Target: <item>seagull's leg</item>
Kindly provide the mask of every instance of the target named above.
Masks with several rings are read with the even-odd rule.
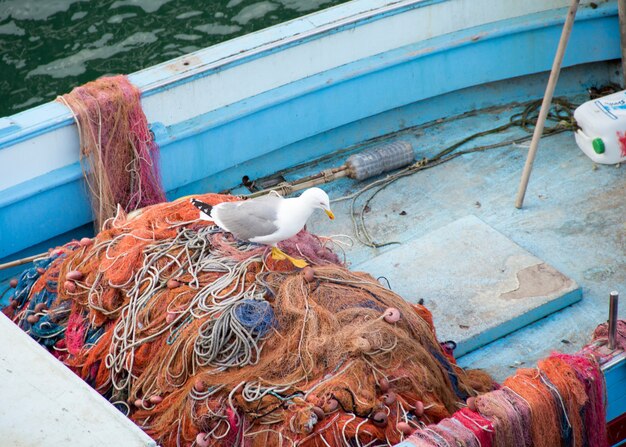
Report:
[[[287,255],[281,250],[277,247],[273,246],[271,250],[271,256],[273,260],[277,260],[278,261],[287,259]]]
[[[309,264],[305,260],[301,259],[294,258],[288,255],[281,250],[277,247],[272,247],[271,254],[272,259],[277,260],[283,260],[288,259],[295,267],[300,268],[304,268]]]

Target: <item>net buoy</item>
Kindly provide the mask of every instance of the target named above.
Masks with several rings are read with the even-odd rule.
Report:
[[[201,379],[196,379],[196,380],[194,383],[194,389],[198,392],[203,392],[206,390],[206,386],[203,380]]]
[[[472,411],[476,411],[476,399],[473,397],[471,397],[467,399],[467,405]]]
[[[66,279],[75,281],[82,280],[84,276],[83,273],[77,270],[75,270],[68,272],[66,275]]]
[[[73,281],[69,281],[69,280],[64,282],[64,287],[66,291],[70,293],[74,293],[76,290],[76,285]]]
[[[422,401],[418,400],[417,402],[416,400],[414,414],[418,417],[422,417],[424,413],[425,407],[424,409],[424,405]]]
[[[199,432],[196,438],[196,443],[198,447],[209,447],[210,445],[210,438],[208,434],[204,432]]]
[[[404,435],[410,435],[414,430],[408,423],[404,422],[398,422],[396,425],[397,430],[401,432]]]
[[[309,267],[305,267],[303,270],[303,274],[306,281],[308,282],[312,282],[314,279],[314,272],[313,268]]]
[[[383,377],[379,382],[379,386],[381,390],[381,391],[386,392],[389,390],[390,386],[388,379],[387,379]]]
[[[321,408],[317,406],[313,406],[311,410],[317,417],[318,421],[322,419],[324,419],[323,418],[325,414],[322,408]]]
[[[325,411],[327,413],[331,413],[335,411],[339,406],[338,401],[335,399],[329,399],[327,403],[326,402]]]
[[[387,308],[384,313],[384,317],[385,321],[392,324],[397,322],[401,319],[401,315],[400,311],[396,308]]]
[[[177,280],[173,278],[168,280],[166,285],[168,289],[174,289],[180,287],[181,283]]]
[[[382,399],[386,406],[387,405],[391,405],[396,402],[397,398],[394,392],[388,392],[382,396]]]
[[[384,427],[387,425],[388,421],[388,416],[385,412],[381,411],[375,413],[372,417],[372,421],[376,426],[380,427]]]

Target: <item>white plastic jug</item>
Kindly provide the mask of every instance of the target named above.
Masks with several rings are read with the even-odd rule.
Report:
[[[613,164],[626,161],[626,91],[622,91],[597,99],[586,102],[577,108],[573,114],[579,128],[575,134],[576,142],[583,152],[596,163],[607,164]]]

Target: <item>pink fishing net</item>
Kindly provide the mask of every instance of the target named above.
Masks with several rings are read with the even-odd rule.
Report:
[[[158,148],[154,141],[141,105],[139,89],[131,84],[125,75],[110,77],[105,77],[76,88],[70,93],[58,98],[71,109],[77,124],[81,145],[81,161],[90,193],[96,228],[98,231],[104,222],[115,215],[118,204],[127,212],[150,205],[165,201],[165,195],[161,185],[158,167]]]

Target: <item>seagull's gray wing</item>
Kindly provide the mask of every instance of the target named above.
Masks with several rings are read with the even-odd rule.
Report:
[[[256,237],[265,236],[275,233],[278,229],[276,223],[279,205],[284,198],[274,195],[269,195],[245,201],[237,202],[224,202],[214,207],[212,211],[212,216],[222,224],[223,228],[232,233],[239,239],[246,241]]]

